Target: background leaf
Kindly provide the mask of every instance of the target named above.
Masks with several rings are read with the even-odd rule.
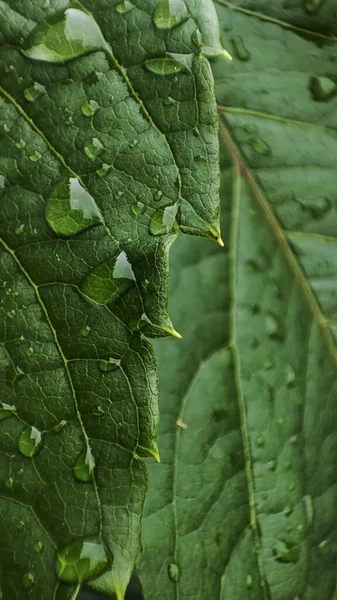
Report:
[[[336,520],[336,360],[335,333],[336,171],[337,141],[335,127],[337,102],[334,89],[336,41],[324,36],[320,11],[311,14],[312,30],[320,30],[321,37],[296,29],[289,24],[305,27],[310,19],[303,3],[290,3],[286,12],[280,3],[253,3],[264,15],[253,15],[250,3],[222,3],[217,5],[222,28],[221,41],[227,49],[231,43],[234,57],[231,67],[214,66],[223,145],[222,172],[222,205],[225,252],[196,240],[179,238],[172,252],[171,311],[184,338],[177,348],[157,342],[161,388],[161,419],[159,443],[163,465],[150,465],[150,493],[145,506],[143,550],[138,567],[146,598],[192,598],[306,600],[335,598],[337,541]],[[333,3],[320,3],[325,16],[333,23]],[[281,15],[289,22],[275,22]]]
[[[153,13],[159,2],[114,2],[103,0],[69,6],[66,1],[37,1],[22,5],[14,0],[0,5],[3,16],[0,58],[1,78],[1,204],[0,305],[2,317],[0,372],[2,396],[0,453],[1,489],[1,568],[5,574],[0,583],[3,598],[75,599],[78,592],[77,582],[105,573],[90,585],[122,599],[138,550],[140,520],[147,478],[142,456],[157,456],[156,435],[158,417],[156,364],[153,349],[144,336],[177,335],[167,313],[167,256],[180,219],[183,229],[213,238],[219,238],[217,119],[212,76],[208,62],[191,38],[198,25],[199,10],[210,8],[209,28],[200,23],[201,38],[210,48],[213,35],[215,54],[220,51],[215,11],[207,0],[194,1],[187,16],[169,30],[157,28]],[[159,72],[154,71],[152,60],[159,60]],[[174,72],[166,72],[168,60]]]

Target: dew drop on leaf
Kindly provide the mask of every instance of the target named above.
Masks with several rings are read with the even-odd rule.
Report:
[[[81,331],[80,332],[83,337],[88,337],[90,333],[91,329],[90,326],[86,325],[85,327],[81,328]]]
[[[3,420],[13,416],[15,416],[16,407],[14,405],[10,405],[2,402],[0,402],[0,420]]]
[[[145,204],[139,201],[136,203],[132,204],[131,209],[132,214],[137,217],[139,214],[143,213],[145,209]]]
[[[40,431],[36,427],[32,427],[28,426],[22,432],[19,438],[19,449],[22,454],[27,457],[31,457],[35,455],[42,446],[42,435]]]
[[[95,460],[91,450],[90,446],[88,446],[86,451],[80,454],[80,455],[77,459],[73,468],[74,475],[79,481],[86,482],[90,481],[93,472],[95,467]]]
[[[317,101],[327,101],[331,99],[337,92],[337,84],[330,77],[313,75],[310,80],[310,88],[312,95],[313,99]]]
[[[313,15],[317,13],[320,9],[322,5],[323,1],[324,0],[304,0],[304,5],[305,9],[309,14]]]
[[[118,3],[115,7],[116,11],[121,14],[125,14],[132,10],[134,7],[134,5],[128,0],[123,0],[122,2]]]
[[[104,150],[104,146],[98,138],[91,138],[87,140],[86,141],[84,145],[84,150],[86,154],[90,159],[94,159],[100,156]]]
[[[256,137],[250,141],[250,144],[252,148],[255,152],[264,156],[271,156],[272,152],[271,148],[265,141],[260,138]]]
[[[22,466],[17,472],[18,475],[21,476],[24,474],[24,470]]]
[[[272,313],[269,313],[265,318],[265,325],[266,331],[270,338],[278,340],[282,340],[284,336],[282,327],[281,326],[279,322],[276,318]]]
[[[15,525],[18,530],[22,530],[24,528],[25,524],[26,523],[22,520],[15,522]]]
[[[15,144],[18,149],[22,149],[24,148],[26,144],[24,140],[22,139],[21,139]]]
[[[286,369],[286,383],[287,387],[292,387],[295,385],[296,379],[296,375],[295,371],[291,365],[288,365]]]
[[[58,234],[64,236],[74,235],[102,222],[102,216],[93,198],[82,186],[77,178],[69,178],[61,181],[54,187],[47,201],[45,213],[46,220],[53,231]]]
[[[40,553],[42,552],[43,548],[43,543],[40,541],[35,541],[34,544],[34,551],[39,554]]]
[[[156,190],[153,195],[154,200],[157,201],[161,200],[162,196],[163,198],[163,194],[162,190]]]
[[[99,360],[98,363],[98,369],[103,373],[107,373],[115,370],[119,368],[122,360],[118,359],[111,358],[108,360]]]
[[[166,106],[173,106],[175,103],[176,102],[175,99],[169,96],[167,96],[167,97],[163,99],[163,104]]]
[[[96,174],[101,177],[105,177],[110,170],[112,166],[105,163],[102,163],[101,167],[100,167],[96,170]]]
[[[29,357],[33,355],[34,351],[33,347],[31,346],[29,347],[25,350],[25,354]]]
[[[151,219],[150,223],[149,228],[150,233],[155,236],[167,234],[174,231],[178,230],[178,224],[176,220],[177,210],[178,212],[178,204],[174,204],[159,209],[155,212]]]
[[[64,11],[49,19],[45,19],[34,28],[27,41],[26,48],[22,51],[26,56],[32,59],[55,63],[64,63],[75,58],[89,53],[99,49],[107,49],[107,45],[100,29],[92,17],[83,11],[75,8],[69,8]]]
[[[180,574],[178,565],[174,563],[172,563],[168,565],[168,575],[170,579],[174,582],[177,582],[179,579]]]
[[[244,125],[243,128],[246,133],[257,133],[258,131],[258,127],[256,125],[249,123],[248,123]]]
[[[106,304],[114,300],[124,294],[134,283],[136,279],[131,265],[125,252],[123,251],[113,258],[97,267],[87,275],[80,285],[80,290],[86,298],[98,304]]]
[[[34,151],[33,153],[29,155],[29,159],[33,162],[35,162],[39,161],[42,157],[41,153],[37,151]]]
[[[103,571],[108,565],[109,561],[105,547],[99,537],[93,537],[91,538],[82,538],[72,541],[57,552],[56,561],[56,571],[60,580],[69,583],[78,583],[93,578]]]
[[[147,70],[157,75],[163,76],[167,76],[181,72],[186,70],[187,66],[183,62],[178,60],[172,56],[167,56],[165,57],[157,58],[153,58],[145,61],[144,65]]]
[[[155,9],[153,16],[153,21],[155,26],[159,29],[168,30],[173,28],[177,26],[181,23],[185,21],[189,16],[186,7],[185,3],[181,0],[160,0]]]
[[[14,481],[12,477],[11,477],[5,480],[5,487],[8,489],[12,489],[13,487]]]
[[[95,101],[93,100],[89,100],[91,101],[85,101],[82,105],[81,110],[83,114],[83,115],[88,117],[92,116],[96,113],[99,108],[99,104]]]
[[[251,54],[249,50],[245,46],[243,38],[240,36],[235,36],[231,38],[231,42],[236,56],[237,56],[237,58],[243,61],[247,61],[251,59]]]
[[[23,584],[25,588],[29,589],[33,587],[35,583],[35,580],[33,575],[31,575],[33,574],[29,572],[25,574],[24,575],[22,581]]]
[[[259,447],[264,447],[265,445],[265,439],[263,435],[259,435],[256,440],[256,445]]]
[[[253,579],[251,575],[249,573],[246,578],[246,585],[248,589],[252,588],[253,584]]]
[[[322,554],[326,553],[328,550],[328,539],[327,541],[326,539],[319,543],[318,548],[319,552]]]
[[[53,430],[55,433],[59,433],[65,426],[67,423],[67,421],[65,420],[61,420],[53,426]]]
[[[36,82],[34,82],[33,86],[28,88],[24,90],[24,96],[27,101],[32,102],[33,102],[46,93],[46,88],[42,85]]]

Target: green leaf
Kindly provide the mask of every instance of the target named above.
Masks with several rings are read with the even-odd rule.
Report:
[[[156,361],[153,349],[145,337],[172,335],[178,337],[167,312],[168,253],[179,226],[186,231],[216,239],[220,238],[218,195],[218,126],[211,70],[208,61],[191,37],[198,28],[203,44],[217,54],[221,51],[215,10],[210,0],[193,0],[185,16],[180,2],[178,19],[174,18],[175,2],[169,3],[169,30],[157,25],[156,18],[165,19],[156,0],[145,3],[96,0],[69,7],[65,1],[35,0],[20,6],[14,0],[0,3],[2,34],[0,56],[1,85],[0,162],[1,221],[0,226],[0,294],[1,326],[0,365],[1,408],[0,465],[1,564],[0,597],[25,598],[44,600],[75,600],[82,582],[122,600],[138,551],[141,512],[147,485],[147,471],[142,457],[149,456],[159,459],[156,435],[158,422]],[[174,72],[147,68],[152,60],[177,66]],[[209,11],[207,24],[198,18]]]
[[[337,98],[333,92],[337,40],[324,35],[324,22],[334,23],[335,2],[321,2],[321,12],[309,14],[304,3],[266,2],[253,2],[260,14],[252,13],[252,2],[217,3],[223,46],[233,50],[233,65],[214,64],[222,146],[222,212],[225,252],[199,240],[179,238],[172,251],[170,311],[184,339],[177,348],[157,341],[161,396],[161,421],[158,441],[163,465],[149,465],[149,494],[146,500],[142,552],[137,566],[146,599],[208,598],[254,600],[336,599],[337,530],[335,512],[337,497],[335,467],[337,459],[336,350],[336,291],[337,227],[336,214]],[[319,35],[304,30],[310,22]],[[328,94],[318,97],[317,86]]]

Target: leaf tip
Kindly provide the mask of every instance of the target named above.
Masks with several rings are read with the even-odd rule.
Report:
[[[232,62],[233,58],[231,54],[227,51],[224,49],[223,48],[220,54],[220,57],[224,58],[227,62]]]
[[[224,243],[221,237],[222,236],[220,236],[216,238],[216,242],[222,247],[224,247]]]

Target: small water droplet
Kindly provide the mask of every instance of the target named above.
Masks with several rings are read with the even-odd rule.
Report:
[[[29,573],[24,574],[22,581],[25,588],[30,589],[34,586],[35,582],[34,575],[33,577],[32,573],[28,572]]]
[[[100,406],[98,406],[94,409],[93,414],[95,416],[100,417],[104,415],[105,413],[104,409]]]
[[[102,222],[103,218],[93,198],[82,186],[77,178],[69,178],[61,181],[54,187],[47,201],[45,213],[46,220],[53,231],[59,235],[68,236],[76,234]]]
[[[277,467],[277,462],[275,458],[267,463],[267,466],[268,470],[273,472],[275,471]]]
[[[13,487],[14,481],[12,477],[11,477],[5,480],[5,487],[8,489],[12,489]]]
[[[178,228],[178,224],[176,220],[176,217],[178,209],[178,204],[174,204],[159,209],[155,212],[151,219],[150,223],[149,228],[150,233],[155,236],[167,234],[176,231]]]
[[[87,450],[82,453],[77,459],[73,468],[74,475],[79,481],[86,482],[90,481],[93,472],[95,467],[95,460],[90,447],[88,444]]]
[[[236,57],[243,61],[247,61],[251,59],[251,54],[249,50],[245,46],[243,38],[240,36],[235,36],[231,38],[231,41]]]
[[[34,350],[32,346],[31,346],[27,348],[25,352],[28,357],[32,356],[34,352]]]
[[[83,115],[88,117],[92,116],[96,113],[99,108],[99,104],[96,101],[92,100],[86,100],[83,104],[81,108]]]
[[[35,541],[34,544],[34,551],[37,553],[41,553],[43,549],[43,543],[40,541]]]
[[[300,555],[300,545],[291,544],[287,543],[282,540],[278,540],[275,545],[273,549],[273,554],[276,561],[283,563],[290,563],[288,562],[294,563],[298,562]]]
[[[302,533],[304,530],[304,526],[302,523],[298,525],[297,526],[296,528],[298,532]]]
[[[178,565],[174,563],[172,563],[168,565],[168,575],[170,579],[174,582],[176,582],[179,580],[180,574]]]
[[[84,145],[84,150],[86,154],[90,159],[94,159],[101,155],[104,150],[104,146],[98,138],[91,138],[87,140],[86,141]]]
[[[246,578],[246,585],[248,589],[251,589],[253,585],[253,579],[251,575],[249,573]]]
[[[22,432],[19,438],[19,449],[24,456],[29,457],[33,457],[38,451],[42,445],[42,435],[40,431],[36,427],[32,427],[28,426]]]
[[[16,314],[16,311],[13,309],[12,309],[6,313],[8,317],[12,319],[15,318]]]
[[[265,318],[265,325],[266,331],[269,337],[276,340],[283,340],[284,336],[282,328],[279,322],[276,318],[272,313],[269,313]]]
[[[125,252],[123,251],[113,258],[97,267],[87,275],[80,285],[80,289],[84,296],[95,303],[104,305],[114,300],[124,294],[134,283],[136,279],[131,265]]]
[[[103,571],[107,567],[109,560],[104,546],[100,538],[96,537],[90,538],[82,538],[72,541],[57,552],[56,563],[56,571],[60,580],[69,583],[78,583],[93,578]]]
[[[255,152],[264,156],[272,156],[272,152],[271,148],[265,141],[260,138],[256,137],[257,138],[254,138],[249,142],[252,148]]]
[[[320,9],[322,5],[323,1],[324,0],[304,0],[304,6],[306,11],[311,15],[313,15],[317,13]]]
[[[171,29],[177,26],[181,23],[188,19],[189,15],[187,11],[185,3],[181,0],[160,0],[155,9],[153,16],[153,20],[154,24],[158,29],[167,30]]]
[[[55,63],[64,63],[77,57],[85,55],[98,49],[106,49],[107,45],[103,37],[102,33],[95,20],[88,14],[81,10],[73,8],[69,8],[56,17],[54,16],[50,19],[46,19],[40,23],[34,28],[29,37],[26,44],[26,49],[22,51],[26,56],[32,59]]]
[[[24,140],[22,139],[21,139],[15,144],[18,149],[20,149],[24,148],[26,144]]]
[[[153,195],[154,200],[156,201],[160,201],[163,196],[163,194],[162,190],[156,190]]]
[[[33,152],[33,153],[29,155],[29,159],[33,162],[37,162],[38,161],[42,158],[42,154],[40,152],[36,151]]]
[[[6,186],[6,178],[2,175],[0,175],[0,189],[4,189]]]
[[[167,76],[178,73],[184,71],[188,68],[186,63],[185,65],[182,60],[178,60],[172,55],[159,58],[155,58],[145,61],[144,65],[147,70],[157,75],[163,76]]]
[[[114,197],[117,201],[118,200],[123,196],[124,192],[122,191],[118,191],[114,193]]]
[[[15,525],[18,530],[22,530],[24,528],[25,524],[26,523],[22,520],[15,522]]]
[[[288,365],[286,369],[286,386],[288,387],[292,387],[295,385],[296,381],[296,375],[295,371],[291,365]]]
[[[65,426],[67,423],[67,421],[65,420],[61,420],[53,426],[53,430],[55,433],[59,433]]]
[[[167,106],[173,106],[175,103],[176,102],[175,99],[169,96],[168,96],[163,99],[163,104]]]
[[[311,526],[313,522],[314,512],[314,508],[312,496],[310,494],[306,494],[303,498],[304,506],[305,509],[307,522],[308,526]]]
[[[310,88],[312,95],[313,99],[317,101],[327,101],[331,99],[337,92],[337,84],[329,77],[323,76],[319,76],[313,75],[310,80]]]
[[[33,86],[24,90],[24,96],[27,101],[32,102],[33,102],[46,93],[46,88],[42,85],[36,82],[34,82]]]
[[[109,358],[109,360],[99,360],[98,363],[98,369],[103,373],[107,373],[115,370],[119,368],[121,363],[120,359]]]
[[[90,333],[91,329],[90,326],[86,325],[86,326],[82,328],[80,332],[83,337],[88,337]]]
[[[122,2],[118,3],[115,7],[116,11],[121,14],[125,14],[132,10],[134,7],[134,5],[128,0],[123,0]]]
[[[258,132],[258,128],[257,126],[253,124],[248,123],[243,126],[243,130],[247,133],[256,133]]]
[[[294,435],[290,437],[289,440],[290,444],[295,445],[297,443],[298,439],[297,435]]]
[[[111,168],[111,165],[109,165],[106,163],[102,163],[101,167],[100,167],[96,170],[96,174],[101,177],[105,177],[107,175]]]
[[[326,553],[328,550],[328,540],[324,539],[318,546],[318,549],[320,553]]]
[[[145,204],[139,201],[138,202],[133,204],[131,207],[131,211],[136,217],[140,214],[144,212],[145,208]]]
[[[289,516],[292,513],[293,509],[291,506],[288,505],[284,508],[283,513],[285,516]]]
[[[20,477],[21,476],[24,474],[24,468],[22,467],[18,469],[17,473]]]
[[[134,139],[129,142],[129,146],[133,148],[137,146],[139,142],[139,140],[138,139]]]
[[[259,435],[256,440],[256,445],[259,447],[264,447],[265,445],[265,439],[263,435]]]
[[[3,420],[13,416],[15,416],[16,408],[14,405],[10,405],[2,402],[0,402],[0,420]]]

